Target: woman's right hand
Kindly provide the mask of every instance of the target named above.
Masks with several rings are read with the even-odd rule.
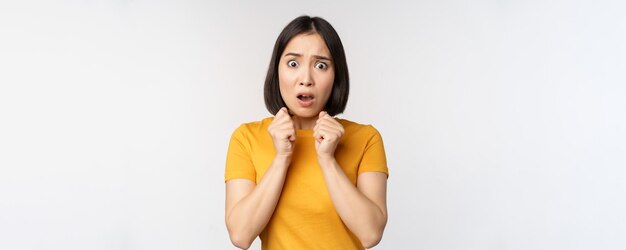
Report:
[[[268,131],[272,138],[273,142],[276,152],[276,157],[285,157],[290,158],[293,152],[295,144],[296,136],[295,127],[286,107],[283,107],[278,111],[270,125],[268,127]]]

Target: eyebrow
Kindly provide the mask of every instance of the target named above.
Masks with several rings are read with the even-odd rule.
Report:
[[[323,56],[317,55],[313,55],[313,57],[317,59],[321,59],[325,60],[332,61],[330,58]],[[289,56],[301,57],[302,55],[297,53],[289,52],[290,53],[286,53],[284,57]]]

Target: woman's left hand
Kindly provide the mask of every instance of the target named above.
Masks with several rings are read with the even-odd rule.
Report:
[[[344,127],[336,120],[332,117],[327,113],[327,112],[323,111],[319,113],[319,117],[314,128],[315,147],[317,152],[318,159],[333,159],[335,150],[340,140],[344,133]]]

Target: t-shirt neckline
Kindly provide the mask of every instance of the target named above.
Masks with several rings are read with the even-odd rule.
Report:
[[[312,137],[313,135],[313,130],[311,129],[301,130],[303,129],[297,129],[296,132],[296,136]]]

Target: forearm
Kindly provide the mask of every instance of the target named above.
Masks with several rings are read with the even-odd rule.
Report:
[[[362,193],[357,188],[348,178],[334,158],[330,159],[323,159],[319,160],[330,196],[336,210],[344,223],[361,241],[365,247],[371,247],[379,242],[386,224],[387,218],[385,211]]]
[[[289,159],[279,158],[275,158],[257,186],[244,198],[234,205],[227,215],[226,222],[233,243],[238,242],[238,247],[245,246],[249,246],[256,237],[260,234],[267,224],[273,213],[280,196],[283,186],[289,163]]]

